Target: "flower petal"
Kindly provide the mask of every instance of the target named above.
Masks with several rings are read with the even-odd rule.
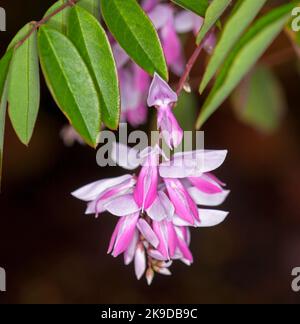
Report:
[[[111,237],[108,250],[107,253],[110,254],[113,250],[116,240],[117,237],[121,226],[123,222],[123,219],[120,219],[117,224]]]
[[[155,73],[151,84],[147,101],[147,103],[149,107],[167,105],[174,102],[177,102],[178,98],[177,95],[163,79],[156,73]]]
[[[154,232],[149,224],[144,219],[140,219],[138,222],[137,226],[140,232],[149,243],[155,248],[157,248],[159,244],[159,240],[157,236]]]
[[[107,211],[116,216],[123,217],[121,216],[126,216],[140,211],[140,209],[135,202],[135,201],[132,195],[125,195],[116,198],[112,200],[104,206]]]
[[[154,8],[158,3],[159,0],[143,0],[142,3],[142,8],[147,12],[148,12]]]
[[[228,151],[224,150],[216,150],[212,151],[202,150],[197,151],[176,153],[171,161],[168,161],[161,164],[159,169],[161,177],[168,178],[176,178],[197,177],[201,176],[205,173],[212,171],[220,167],[223,163],[227,155]]]
[[[139,217],[139,213],[136,213],[122,218],[115,244],[113,252],[113,256],[116,257],[127,250],[131,243],[134,238],[135,231],[136,229],[136,225]]]
[[[153,10],[149,12],[149,17],[157,30],[161,29],[162,28],[166,25],[169,20],[173,18],[173,10],[171,6],[164,4],[159,4],[161,5],[157,5]]]
[[[141,68],[136,64],[134,64],[133,67],[133,71],[134,85],[136,89],[142,93],[144,93],[148,90],[150,83],[150,76]]]
[[[152,249],[148,250],[148,252],[149,256],[156,260],[161,261],[165,261],[169,260],[169,258],[162,255],[161,252],[160,252],[157,250]]]
[[[173,204],[175,208],[176,214],[184,220],[192,224],[197,220],[199,220],[198,212],[197,207],[195,203],[181,182],[177,179],[171,179],[165,178],[164,180],[170,199]]]
[[[209,194],[213,194],[220,193],[223,191],[221,186],[216,182],[209,176],[205,174],[204,174],[200,177],[189,177],[189,180],[193,185],[195,187],[199,190],[205,193]]]
[[[147,209],[152,205],[155,200],[157,196],[158,178],[158,170],[157,166],[148,166],[146,165],[142,167],[139,175],[134,193],[134,198],[136,203],[143,211]]]
[[[173,19],[172,19],[162,28],[161,33],[162,44],[167,62],[168,65],[176,64],[180,59],[182,55],[182,49],[180,40],[175,30],[173,23]]]
[[[129,265],[133,260],[134,259],[137,247],[137,245],[139,238],[138,231],[136,230],[134,234],[134,236],[128,248],[124,253],[124,261],[125,265]]]
[[[197,205],[210,206],[217,206],[221,205],[225,201],[228,196],[230,192],[229,190],[222,190],[222,192],[214,194],[208,194],[199,190],[194,187],[192,187],[187,190]]]
[[[145,250],[142,244],[138,244],[135,255],[135,273],[138,280],[140,280],[146,270],[146,259]]]
[[[164,258],[169,259],[168,242],[168,233],[167,224],[165,221],[159,222],[153,221],[153,229],[159,240],[159,245],[157,248],[157,249]]]
[[[177,148],[181,143],[183,139],[183,131],[181,128],[170,107],[166,106],[168,107],[162,107],[158,108],[158,126],[165,141],[171,150],[172,149]]]
[[[203,20],[204,21],[202,17],[199,17],[198,21],[196,21],[195,16],[197,19],[197,16],[191,12],[183,10],[184,11],[179,12],[175,17],[174,23],[176,31],[179,33],[187,33],[195,30],[195,26],[197,22],[197,27],[199,31],[201,24],[203,24]]]
[[[83,187],[73,192],[72,193],[73,196],[81,200],[86,201],[91,201],[95,199],[102,193],[109,188],[116,186],[127,180],[130,180],[133,176],[128,174],[123,176],[114,178],[106,179],[94,182]]]
[[[113,53],[118,70],[119,69],[123,67],[129,60],[129,57],[123,49],[118,43],[115,43],[112,47]]]
[[[177,235],[176,234],[173,224],[169,222],[167,226],[168,234],[168,242],[170,257],[172,258],[175,254],[178,243]]]
[[[159,273],[160,274],[168,276],[172,275],[169,269],[167,268],[155,267],[155,271]]]
[[[184,220],[182,218],[175,214],[172,220],[173,224],[180,227],[182,226],[182,227],[194,226],[196,225],[192,224],[191,223]]]
[[[175,209],[173,205],[168,197],[164,192],[160,191],[156,199],[153,203],[150,208],[147,209],[147,213],[150,218],[156,221],[161,221],[165,219],[171,219],[175,213]]]
[[[203,209],[199,209],[199,213],[201,222],[196,225],[199,227],[212,227],[220,224],[225,220],[229,213],[224,211],[216,210]]]
[[[193,261],[193,256],[184,238],[184,229],[182,228],[176,228],[177,237],[177,241],[178,247],[182,254],[184,259],[189,261],[191,264]]]

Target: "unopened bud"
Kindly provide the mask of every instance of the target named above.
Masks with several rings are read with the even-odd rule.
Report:
[[[148,268],[146,274],[146,279],[149,286],[152,284],[154,277],[155,274],[152,268]]]

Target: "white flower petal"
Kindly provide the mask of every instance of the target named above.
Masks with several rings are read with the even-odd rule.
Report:
[[[141,233],[148,242],[155,248],[157,248],[159,244],[159,240],[155,233],[154,232],[151,227],[144,219],[140,219],[137,225],[138,228]]]
[[[161,164],[160,169],[160,176],[167,178],[176,178],[195,177],[203,175],[203,174],[214,170],[220,167],[224,162],[227,155],[228,151],[224,150],[215,150],[211,151],[205,150],[197,150],[199,151],[184,152],[176,153],[171,161],[168,161]]]
[[[199,214],[201,222],[201,223],[196,225],[199,227],[212,227],[220,224],[225,220],[229,213],[224,211],[215,210],[203,209],[199,209]]]
[[[86,201],[90,201],[94,200],[102,193],[109,188],[120,184],[123,182],[132,178],[132,175],[125,175],[120,177],[119,177],[100,180],[87,185],[73,192],[72,193],[73,196],[81,200]]]
[[[128,248],[124,253],[124,261],[125,265],[129,265],[133,260],[134,259],[137,246],[137,245],[139,238],[138,231],[136,230],[133,238]]]
[[[174,214],[175,210],[175,209],[172,203],[168,197],[164,192],[160,191],[156,199],[149,209],[147,209],[147,213],[150,218],[156,221],[163,221],[161,220],[172,218]]]
[[[188,190],[189,193],[197,205],[210,206],[217,206],[223,204],[230,192],[229,190],[224,190],[220,193],[212,194],[205,193],[201,191],[194,187],[190,187]]]
[[[112,200],[107,204],[104,206],[107,211],[116,216],[122,217],[125,216],[132,214],[137,213],[140,209],[135,202],[135,201],[132,195],[124,195]]]
[[[138,280],[140,280],[146,270],[146,259],[145,250],[143,246],[142,245],[138,245],[135,255],[135,273]]]

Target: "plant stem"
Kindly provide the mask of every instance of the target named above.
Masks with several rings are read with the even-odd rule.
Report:
[[[53,17],[55,16],[65,9],[69,7],[73,6],[78,2],[81,0],[69,0],[61,6],[59,7],[50,14],[45,17],[39,21],[37,22],[33,22],[33,28],[29,31],[27,35],[16,44],[15,48],[17,48],[23,45],[30,36],[41,26],[47,22]]]
[[[199,56],[203,48],[203,43],[196,47],[196,48],[189,60],[187,64],[184,72],[179,82],[178,87],[176,92],[178,96],[179,96],[184,87],[185,84],[189,76],[191,71]]]

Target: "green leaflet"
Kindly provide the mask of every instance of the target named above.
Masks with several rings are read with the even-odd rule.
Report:
[[[50,19],[46,24],[46,25],[55,29],[62,33],[66,34],[67,30],[67,22],[69,14],[70,8],[69,6],[68,8],[66,8],[62,11],[51,18]],[[56,2],[55,2],[47,11],[44,16],[45,17],[46,17],[51,14],[65,3],[66,3],[66,0],[60,0]]]
[[[217,23],[219,19],[230,4],[232,0],[225,0],[221,1],[217,0],[213,0],[212,2],[207,9],[203,25],[200,30],[197,37],[196,43],[199,45],[213,26]]]
[[[92,78],[87,67],[77,49],[69,39],[61,33],[44,25],[39,31],[39,49],[40,59],[44,75],[49,88],[55,100],[60,108],[77,131],[87,143],[93,147],[97,146],[97,138],[100,132],[101,124],[100,106],[97,92]]]
[[[107,127],[114,129],[118,128],[120,113],[120,98],[117,71],[111,48],[105,32],[97,20],[88,12],[78,6],[74,6],[71,10],[69,15],[68,36],[74,44],[88,67],[98,91],[100,99],[100,106],[102,114],[102,118]]]
[[[71,7],[68,7],[64,9],[64,10],[57,14],[53,17],[47,22],[47,25],[65,34],[67,33],[67,24],[70,11]],[[100,19],[100,0],[82,0],[77,3],[77,6],[79,6],[87,10],[98,20]],[[45,17],[49,15],[55,11],[57,9],[67,2],[66,0],[60,0],[56,2],[55,2],[47,11],[44,16]]]
[[[195,13],[200,16],[204,17],[205,15],[205,13],[209,5],[209,1],[207,0],[171,0],[171,1],[184,8],[194,12]],[[220,0],[216,0],[218,1]]]
[[[22,45],[14,49],[14,52],[11,64],[10,73],[8,94],[9,110],[9,115],[14,129],[20,140],[23,144],[27,145],[31,139],[38,113],[40,101],[40,86],[39,69],[37,43],[37,35],[36,30]],[[27,24],[17,34],[10,45],[10,49],[13,46],[27,34],[32,28],[32,24]]]
[[[218,76],[215,84],[203,106],[202,110],[197,121],[196,127],[200,128],[203,124],[224,101],[247,73],[254,65],[260,57],[281,31],[289,18],[293,4],[288,4],[275,9],[257,21],[242,38],[236,45],[227,59],[219,75]]]
[[[230,17],[227,23],[224,28],[224,30],[211,58],[202,80],[200,87],[200,93],[202,93],[215,74],[221,66],[224,61],[231,50],[242,34],[250,24],[264,5],[267,0],[244,0],[240,2],[238,7]]]
[[[168,70],[158,35],[151,21],[138,4],[136,0],[113,0],[102,0],[101,5],[103,17],[109,29],[119,43],[131,58],[147,72],[152,75],[156,72],[160,74],[164,79],[168,80]]]
[[[3,151],[4,143],[5,121],[6,117],[7,101],[7,83],[10,64],[12,58],[13,52],[11,48],[4,56],[0,61],[0,182],[1,184],[2,172]]]

